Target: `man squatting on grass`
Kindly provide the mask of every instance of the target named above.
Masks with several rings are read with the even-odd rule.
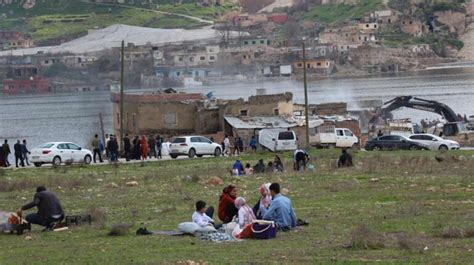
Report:
[[[51,192],[46,190],[45,186],[39,186],[36,190],[33,201],[27,204],[20,208],[17,212],[18,215],[21,216],[23,211],[30,209],[36,206],[39,212],[27,215],[25,219],[30,223],[40,225],[45,227],[45,229],[53,229],[56,222],[60,222],[64,217],[64,213],[61,205],[59,200],[55,194]]]

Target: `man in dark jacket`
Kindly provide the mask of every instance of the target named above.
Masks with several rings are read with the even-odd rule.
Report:
[[[127,133],[123,139],[124,155],[126,159],[126,161],[130,161],[131,153],[131,144],[130,139],[128,134]]]
[[[114,135],[110,135],[110,139],[107,144],[107,149],[108,147],[109,153],[110,161],[114,162],[118,161],[118,144],[116,139]]]
[[[27,147],[27,143],[25,139],[23,139],[22,144],[22,154],[24,161],[28,167],[29,165],[30,167],[29,158],[28,160],[28,155],[31,154]]]
[[[5,140],[3,146],[2,144],[2,148],[4,152],[3,151],[4,155],[4,158],[6,167],[8,167],[12,164],[9,163],[8,157],[10,153],[11,155],[10,145],[9,147],[8,140]]]
[[[342,149],[342,153],[338,161],[338,167],[352,167],[353,165],[352,156],[348,153],[346,149]]]
[[[17,168],[19,167],[18,162],[20,159],[20,164],[23,168],[25,166],[24,163],[22,151],[22,146],[20,140],[17,140],[17,142],[14,146],[15,163]]]
[[[36,190],[33,201],[27,204],[22,207],[17,211],[18,215],[22,215],[23,211],[30,209],[37,206],[38,212],[27,215],[25,219],[30,223],[40,225],[45,227],[45,229],[53,229],[56,222],[60,222],[64,217],[64,213],[61,205],[59,200],[55,194],[46,190],[45,186],[39,186]]]

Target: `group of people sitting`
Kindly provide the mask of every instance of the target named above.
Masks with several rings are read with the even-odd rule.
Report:
[[[283,231],[287,231],[297,226],[297,219],[290,199],[281,194],[279,183],[267,183],[260,186],[259,190],[261,197],[251,209],[244,197],[238,197],[236,185],[227,185],[223,190],[219,200],[218,211],[218,217],[223,224],[218,224],[213,220],[214,210],[213,206],[207,207],[205,201],[196,201],[196,210],[192,216],[192,221],[203,228],[210,226],[217,229],[223,225],[235,221],[238,225],[238,234],[257,220],[262,220],[273,221],[279,230]]]
[[[240,160],[236,160],[234,164],[232,165],[231,174],[234,176],[248,175],[259,174],[270,173],[283,172],[284,168],[281,158],[277,155],[275,155],[274,160],[268,162],[266,166],[263,159],[261,159],[253,166],[249,163],[244,166]]]

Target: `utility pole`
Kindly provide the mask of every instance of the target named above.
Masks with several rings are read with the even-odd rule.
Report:
[[[309,149],[310,144],[309,141],[309,120],[308,101],[307,81],[307,74],[306,55],[305,45],[305,41],[303,38],[302,43],[303,65],[304,82],[304,86],[305,106],[305,118],[306,128],[305,126],[306,132],[306,149]]]
[[[121,66],[120,87],[120,135],[120,139],[117,139],[120,147],[123,148],[122,140],[124,137],[124,124],[123,126],[124,120],[124,57],[125,49],[124,40],[122,40],[121,47]]]

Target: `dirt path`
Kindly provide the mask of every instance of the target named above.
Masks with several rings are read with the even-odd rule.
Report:
[[[277,8],[290,7],[293,5],[293,1],[291,0],[276,0],[276,1],[262,9],[258,11],[258,13],[267,12],[273,12],[273,9]]]
[[[120,7],[144,11],[154,12],[159,14],[176,16],[185,18],[203,23],[210,24],[210,25],[214,24],[214,22],[209,20],[207,20],[197,17],[181,14],[162,11],[137,7],[127,5],[119,4],[99,3],[94,3],[97,5]]]

